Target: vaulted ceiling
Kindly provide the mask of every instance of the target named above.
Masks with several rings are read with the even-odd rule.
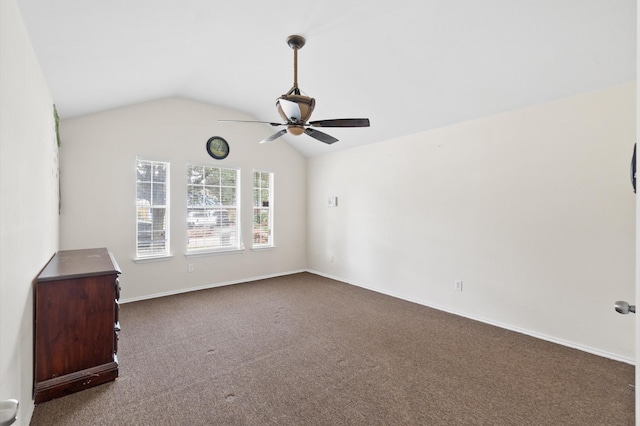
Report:
[[[461,122],[635,80],[636,56],[636,1],[632,0],[321,0],[226,0],[17,0],[61,118],[67,118],[159,98],[181,96],[245,112],[257,120],[279,121],[274,100],[289,90],[293,81],[293,53],[286,43],[287,36],[298,33],[306,38],[306,45],[299,51],[298,82],[303,92],[317,100],[313,119],[369,117],[371,128],[322,129],[341,140],[329,146],[306,136],[286,136],[271,143],[289,143],[308,157]]]

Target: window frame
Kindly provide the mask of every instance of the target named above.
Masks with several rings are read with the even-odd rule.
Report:
[[[237,167],[223,166],[202,163],[188,162],[186,166],[186,214],[185,218],[186,256],[194,256],[221,253],[230,253],[244,250],[241,229],[241,169]],[[192,166],[202,168],[203,173],[202,184],[203,198],[207,187],[219,187],[222,195],[222,189],[230,187],[222,185],[222,178],[223,170],[235,172],[234,200],[235,204],[231,205],[219,204],[220,205],[200,204],[191,204],[190,193],[190,188],[197,185],[190,182]],[[220,176],[219,185],[207,184],[205,180],[207,174],[206,169],[218,169]],[[191,246],[191,240],[199,238],[190,235],[201,230],[205,245],[199,246]],[[231,234],[236,236],[229,245],[222,245],[222,238],[231,238]],[[217,237],[219,241],[218,245],[206,245],[207,238],[213,239]],[[228,210],[235,210],[235,219],[233,214],[229,214]],[[192,215],[201,210],[203,215]],[[222,217],[222,225],[217,225]],[[222,213],[227,210],[226,216]]]
[[[149,158],[141,156],[136,156],[136,186],[135,205],[136,217],[135,252],[135,256],[134,260],[138,261],[153,260],[171,257],[170,225],[171,209],[170,189],[171,163],[170,161]],[[139,170],[142,163],[149,163],[152,170],[157,165],[164,165],[166,169],[164,184],[164,204],[156,204],[154,198],[154,183],[161,183],[153,181],[153,175],[150,181],[146,182],[139,181]],[[141,251],[140,238],[140,232],[151,232],[150,246],[154,246],[154,231],[162,232],[164,236],[163,242],[165,247],[160,250],[156,249],[152,249],[148,251]],[[163,225],[163,229],[159,230],[154,230],[153,210],[164,209]],[[148,200],[139,198],[141,183],[149,183],[150,187],[149,191],[151,200]],[[150,231],[141,230],[140,226],[141,212],[148,220],[144,223],[150,223]],[[147,212],[140,211],[148,208]],[[141,202],[146,200],[146,204]]]
[[[274,191],[275,173],[268,171],[254,169],[252,175],[252,249],[265,249],[275,247],[274,218]],[[261,186],[257,187],[256,182],[262,182],[262,178],[257,179],[256,175],[268,174],[269,178],[268,191],[267,221],[268,230],[266,243],[256,243],[256,231],[257,225],[262,221],[256,222],[256,212],[258,209],[260,217],[265,209],[265,207],[260,205],[263,200],[261,196],[262,192],[265,188]]]

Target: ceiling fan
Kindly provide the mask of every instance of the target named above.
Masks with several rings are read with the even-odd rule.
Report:
[[[273,126],[285,126],[287,127],[264,139],[260,143],[273,141],[288,132],[293,135],[306,134],[326,144],[332,144],[339,139],[317,130],[311,127],[369,127],[370,123],[368,118],[351,118],[308,121],[315,107],[315,99],[302,94],[298,86],[297,77],[297,54],[299,49],[303,47],[306,41],[304,37],[297,35],[292,35],[287,38],[287,44],[294,50],[294,76],[293,87],[285,94],[276,99],[276,109],[285,122],[284,123],[242,120],[218,120],[222,122],[244,122],[269,124]]]

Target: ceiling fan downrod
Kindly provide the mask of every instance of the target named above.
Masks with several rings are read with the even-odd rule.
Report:
[[[292,89],[290,90],[288,94],[293,94],[300,95],[300,91],[298,87],[297,70],[298,72],[298,50],[303,47],[306,41],[305,38],[299,35],[292,35],[287,38],[287,44],[293,49],[294,53],[294,80]]]

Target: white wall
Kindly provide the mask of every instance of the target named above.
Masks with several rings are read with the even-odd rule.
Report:
[[[634,321],[613,311],[614,300],[634,300],[634,198],[629,179],[629,167],[635,136],[635,85],[630,84],[597,92],[310,159],[308,165],[308,257],[310,270],[361,286],[630,362],[634,361]],[[338,196],[338,208],[327,207],[327,196]],[[463,292],[453,291],[454,280],[463,280]]]
[[[113,254],[122,269],[121,283],[123,301],[136,299],[302,270],[306,269],[306,159],[282,140],[266,144],[257,144],[272,130],[262,124],[217,123],[217,119],[251,119],[237,112],[181,98],[169,98],[66,120],[61,123],[61,184],[62,190],[61,249],[74,249],[106,246]],[[241,168],[241,192],[243,235],[246,248],[243,253],[186,258],[186,162]],[[171,162],[171,215],[170,226],[173,257],[165,261],[135,264],[136,206],[136,155]],[[252,173],[254,169],[273,172],[275,176],[275,250],[251,251],[252,197]],[[213,160],[206,152],[205,143],[213,135],[223,136],[230,143],[230,155],[222,161]],[[194,264],[194,273],[188,273],[188,264]]]
[[[19,424],[28,424],[33,408],[32,394],[33,384],[33,296],[32,283],[58,247],[58,188],[57,145],[55,137],[52,99],[35,56],[15,0],[1,0],[0,6],[0,139],[0,400],[12,398],[20,401]]]

